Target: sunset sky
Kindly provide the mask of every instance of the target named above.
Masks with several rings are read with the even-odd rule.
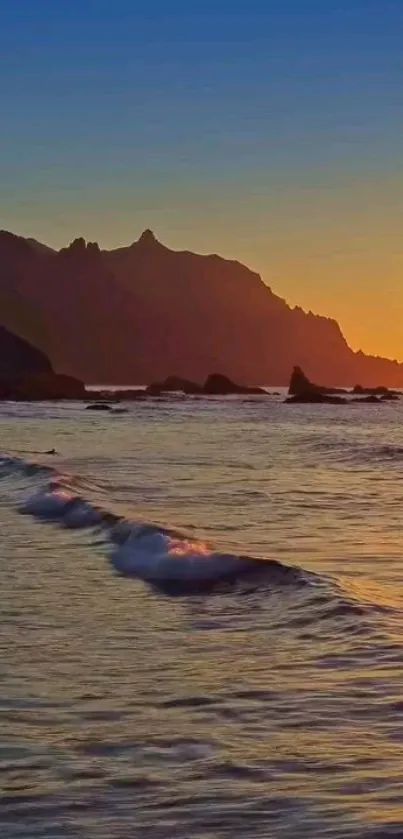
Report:
[[[270,0],[142,3],[131,0],[69,0],[17,0],[3,4],[0,34],[0,186],[0,226],[59,247],[80,234],[107,247],[130,243],[148,226],[170,247],[217,253],[240,260],[260,272],[267,283],[290,302],[337,318],[352,347],[403,359],[402,207],[403,203],[403,0]]]

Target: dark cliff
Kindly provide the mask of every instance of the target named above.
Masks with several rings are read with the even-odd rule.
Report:
[[[58,374],[54,372],[52,365],[46,354],[25,340],[4,327],[0,325],[0,399],[25,400],[82,399],[86,395],[84,385],[76,378]]]
[[[33,346],[27,341],[14,334],[4,327],[0,325],[0,380],[5,381],[11,381],[19,378],[22,376],[34,376],[51,375],[53,371],[51,363],[46,354]]]
[[[90,382],[143,383],[163,379],[172,374],[202,382],[212,370],[218,370],[241,383],[287,385],[293,365],[300,364],[312,379],[335,385],[376,385],[403,386],[403,366],[392,361],[352,352],[335,321],[290,307],[264,284],[259,276],[241,264],[213,255],[208,256],[172,251],[157,241],[151,231],[146,232],[132,246],[102,252],[98,246],[79,239],[59,252],[9,233],[0,233],[0,321],[21,335],[33,341],[50,355],[56,368]]]

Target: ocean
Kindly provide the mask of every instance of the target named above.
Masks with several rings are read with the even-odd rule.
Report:
[[[279,837],[375,839],[403,835],[403,481],[403,402],[378,405],[284,405],[280,398],[238,397],[225,399],[168,399],[127,405],[127,413],[98,413],[78,404],[0,404],[0,522],[2,538],[0,652],[0,835],[6,839],[192,839]]]

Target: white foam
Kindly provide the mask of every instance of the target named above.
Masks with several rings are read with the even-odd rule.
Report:
[[[68,493],[62,490],[52,491],[45,491],[41,490],[24,501],[20,508],[21,512],[32,515],[39,518],[61,518],[66,511],[66,509],[72,502],[72,496]]]
[[[116,520],[110,515],[104,513],[79,496],[73,494],[56,482],[52,483],[45,488],[27,499],[20,510],[37,518],[53,521],[59,521],[61,525],[70,528],[90,528],[102,525],[106,530],[111,541],[115,546],[111,554],[111,562],[117,572],[123,575],[136,577],[150,583],[162,585],[172,583],[195,585],[214,582],[241,574],[254,565],[253,560],[212,551],[203,541],[189,539],[143,523],[136,523],[125,520]]]
[[[170,582],[185,582],[201,583],[212,582],[244,571],[251,566],[251,560],[241,558],[234,555],[212,552],[203,542],[194,542],[184,539],[174,539],[159,531],[142,536],[132,536],[112,552],[111,559],[112,564],[119,573],[140,578],[148,582],[164,584]]]
[[[20,511],[40,519],[54,522],[68,528],[102,528],[112,547],[110,559],[112,565],[119,574],[134,577],[167,590],[188,592],[204,590],[221,582],[232,582],[256,569],[258,564],[262,570],[268,563],[260,563],[252,558],[214,551],[204,542],[143,522],[132,522],[118,517],[93,505],[75,491],[74,483],[66,481],[65,476],[54,474],[54,478],[21,505]],[[275,570],[287,572],[285,567],[278,563]]]

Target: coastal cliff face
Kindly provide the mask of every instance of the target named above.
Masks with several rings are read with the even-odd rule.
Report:
[[[403,364],[352,352],[335,320],[291,308],[266,285],[258,275],[239,263],[213,255],[208,256],[172,251],[156,240],[151,231],[146,231],[132,246],[102,252],[98,246],[80,239],[58,252],[36,242],[4,232],[0,233],[0,321],[19,335],[31,340],[51,357],[56,369],[89,382],[142,383],[163,379],[172,374],[202,382],[212,370],[218,370],[241,383],[287,385],[294,364],[299,364],[313,380],[325,381],[330,385],[374,385],[403,386]]]
[[[52,366],[50,361],[44,353],[33,346],[27,341],[14,334],[1,325],[0,328],[0,380],[7,381],[12,381],[18,378],[22,375],[27,376],[33,376],[52,375],[53,371]]]
[[[75,378],[56,374],[47,355],[28,342],[0,325],[0,399],[23,400],[60,399],[82,399],[86,395],[83,383]]]

